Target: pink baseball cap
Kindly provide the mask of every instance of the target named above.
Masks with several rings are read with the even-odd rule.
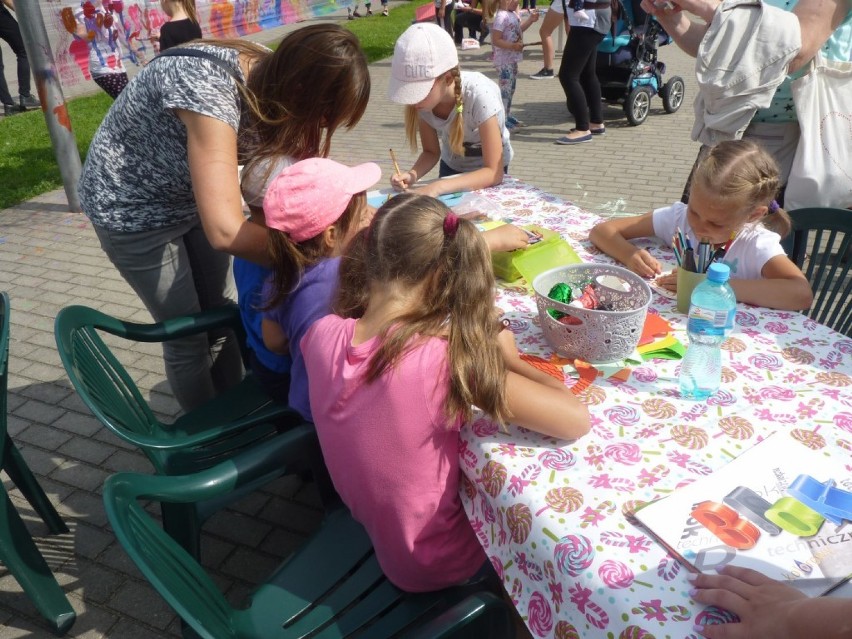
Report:
[[[365,191],[376,184],[381,178],[381,169],[376,163],[366,163],[352,167],[324,158],[311,158],[296,163],[282,170],[269,184],[263,202],[265,220],[268,227],[287,233],[293,242],[301,242],[317,236],[339,219],[349,204],[353,195]]]
[[[389,99],[394,102],[409,105],[417,104],[428,95],[437,77],[459,65],[455,43],[447,31],[433,23],[416,23],[408,28],[398,39],[395,44],[388,94]]]

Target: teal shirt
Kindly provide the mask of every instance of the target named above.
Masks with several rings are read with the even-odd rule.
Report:
[[[772,123],[796,122],[796,113],[791,91],[791,78],[787,77],[778,88],[769,107],[758,111],[753,118],[753,122]],[[852,3],[850,3],[850,9],[844,20],[833,33],[821,50],[825,57],[834,60],[852,60]],[[791,11],[798,0],[763,0],[768,5],[785,10]]]

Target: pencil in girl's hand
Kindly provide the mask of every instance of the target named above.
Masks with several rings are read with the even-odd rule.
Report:
[[[399,166],[394,152],[392,148],[389,148],[389,153],[396,172],[396,175],[401,175],[400,167]]]

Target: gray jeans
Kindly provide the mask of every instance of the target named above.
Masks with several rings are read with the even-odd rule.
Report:
[[[236,299],[230,255],[212,249],[198,220],[171,227],[136,233],[115,232],[94,226],[104,252],[143,302],[156,322],[222,306]],[[197,407],[238,382],[242,376],[242,366],[238,344],[231,329],[217,333],[203,334],[162,343],[166,374],[174,394],[184,411]]]

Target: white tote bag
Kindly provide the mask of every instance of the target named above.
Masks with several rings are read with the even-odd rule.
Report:
[[[784,200],[786,210],[807,207],[827,207],[852,208],[852,62],[828,60],[819,53],[810,63],[810,68],[805,75],[793,81],[791,87],[801,131],[801,136],[793,161]]]

